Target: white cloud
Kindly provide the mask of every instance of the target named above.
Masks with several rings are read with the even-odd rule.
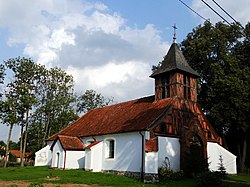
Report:
[[[110,62],[106,64],[99,66],[95,66],[85,67],[84,69],[80,69],[70,66],[68,67],[67,72],[75,77],[76,88],[79,92],[83,90],[89,89],[93,89],[99,91],[103,94],[109,96],[113,96],[117,100],[121,101],[129,97],[139,97],[146,94],[151,94],[149,87],[152,82],[148,77],[150,73],[150,66],[149,64],[137,61],[128,61],[126,62],[120,62],[118,65],[114,62]],[[129,93],[129,95],[125,95]]]
[[[238,1],[232,0],[216,0],[217,3],[222,7],[235,19],[240,22],[243,26],[249,22],[250,18],[249,9],[250,11],[250,4],[249,0],[236,0]],[[223,21],[223,20],[204,4],[202,1],[198,0],[193,0],[192,3],[192,8],[198,12],[200,14],[207,19],[210,19],[211,22],[215,23],[219,21]],[[226,15],[212,0],[208,0],[204,2],[206,2],[214,9],[225,18],[230,24],[234,21]]]
[[[18,0],[0,1],[0,26],[6,28],[11,32],[8,41],[9,46],[22,44],[24,47],[23,54],[31,57],[36,61],[49,67],[54,66],[59,66],[73,75],[76,83],[76,90],[84,92],[87,89],[94,89],[108,96],[114,96],[117,101],[132,99],[144,95],[153,94],[153,83],[149,76],[151,72],[151,66],[158,63],[162,58],[166,52],[169,45],[162,42],[159,32],[153,25],[147,25],[142,29],[128,27],[126,20],[118,14],[109,10],[103,3],[91,3],[81,0],[48,0],[38,1],[28,0],[21,2]]]

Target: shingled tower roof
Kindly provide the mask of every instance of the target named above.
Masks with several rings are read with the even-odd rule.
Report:
[[[162,65],[154,72],[149,76],[153,78],[160,74],[161,74],[172,71],[180,71],[185,72],[195,77],[199,77],[199,74],[194,70],[190,67],[185,58],[178,45],[174,42],[171,46],[167,54],[164,58],[162,62]]]

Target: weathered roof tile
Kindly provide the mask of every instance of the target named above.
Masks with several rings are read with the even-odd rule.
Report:
[[[145,130],[159,117],[165,112],[166,108],[170,105],[174,98],[168,98],[163,100],[155,101],[154,96],[150,96],[148,97],[142,98],[109,106],[92,110],[87,113],[80,118],[69,126],[64,129],[55,135],[51,136],[48,140],[50,141],[56,139],[57,135],[61,135],[81,137],[108,134],[113,134],[117,133],[138,131]]]

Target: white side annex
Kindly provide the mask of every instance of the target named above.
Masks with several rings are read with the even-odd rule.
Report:
[[[52,151],[50,149],[52,142],[47,142],[47,146],[46,146],[35,153],[35,166],[49,166],[51,165]]]
[[[75,169],[84,168],[85,164],[85,151],[75,150],[65,150],[62,146],[59,140],[57,140],[53,147],[52,154],[52,158],[51,165],[49,165],[53,168],[70,169]]]
[[[221,155],[222,158],[222,163],[226,170],[226,173],[231,174],[237,174],[236,161],[236,156],[218,144],[216,143],[208,142],[207,147],[208,161],[209,165],[209,169],[213,171],[217,171],[219,167],[220,159],[219,161]]]

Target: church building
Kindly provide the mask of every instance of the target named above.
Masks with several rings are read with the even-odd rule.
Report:
[[[221,139],[206,117],[197,101],[197,78],[199,78],[199,74],[189,66],[174,38],[174,40],[167,54],[162,61],[161,66],[149,76],[155,80],[155,95],[141,98],[92,110],[88,112],[64,129],[50,137],[47,141],[47,146],[36,152],[35,166],[47,165],[53,168],[72,169],[77,168],[81,168],[95,172],[112,172],[149,180],[157,180],[158,173],[158,169],[166,164],[174,171],[181,171],[188,172],[201,161],[206,161],[210,170],[217,171],[220,162],[219,158],[223,158],[223,163],[227,173],[236,174],[236,156],[231,153],[223,147]]]

